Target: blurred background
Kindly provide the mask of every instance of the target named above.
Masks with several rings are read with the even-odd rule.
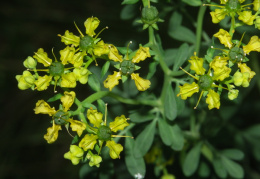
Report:
[[[68,150],[71,141],[70,137],[65,131],[54,144],[50,145],[42,138],[50,124],[45,115],[35,115],[33,110],[36,102],[40,99],[47,99],[53,95],[53,89],[49,90],[45,93],[33,92],[29,90],[22,91],[18,89],[15,75],[21,74],[26,69],[22,64],[25,59],[30,56],[40,48],[44,48],[50,55],[53,46],[55,54],[59,54],[59,50],[64,49],[64,44],[60,42],[60,38],[56,34],[64,34],[65,30],[78,34],[73,22],[75,22],[84,34],[85,28],[83,24],[86,19],[91,16],[98,17],[101,22],[97,31],[107,26],[110,28],[104,31],[101,36],[104,41],[108,43],[113,43],[117,46],[125,46],[131,40],[135,42],[130,47],[134,49],[138,44],[147,42],[147,33],[140,30],[142,26],[135,26],[138,28],[132,28],[133,20],[134,16],[138,16],[140,12],[136,11],[141,6],[136,4],[133,12],[130,8],[126,9],[129,16],[120,17],[122,8],[121,4],[122,0],[79,0],[75,1],[67,0],[25,0],[21,1],[17,0],[11,0],[7,1],[1,1],[0,6],[0,85],[1,89],[0,98],[0,120],[0,178],[17,178],[21,179],[36,178],[78,178],[80,166],[73,166],[69,160],[63,159],[63,156]],[[251,125],[255,123],[260,119],[259,114],[260,109],[259,98],[259,91],[255,82],[259,79],[259,72],[256,78],[252,84],[252,88],[239,108],[240,112],[233,116],[241,118],[245,120],[251,120],[245,125]],[[180,45],[168,37],[166,30],[167,24],[160,24],[161,31],[160,31],[165,48],[174,47]],[[205,25],[212,36],[211,28],[216,27],[215,25],[207,26],[210,22],[210,18],[205,18]],[[244,126],[243,121],[239,126]]]

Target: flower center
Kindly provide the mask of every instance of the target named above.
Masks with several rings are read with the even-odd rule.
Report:
[[[102,127],[101,125],[98,129],[97,135],[99,140],[107,141],[111,139],[112,132],[110,128],[107,126],[102,125]]]
[[[226,9],[228,9],[230,11],[235,11],[235,12],[239,10],[240,10],[241,6],[239,2],[237,1],[239,0],[229,0],[226,4]]]
[[[123,61],[120,65],[121,71],[123,75],[131,74],[135,71],[135,67],[134,62],[133,64],[130,60],[127,60]]]
[[[53,118],[56,124],[61,125],[65,124],[69,118],[69,114],[65,112],[62,110],[58,110],[53,116]]]
[[[64,65],[60,62],[53,62],[49,67],[49,71],[50,75],[55,76],[61,76],[64,72]]]
[[[244,59],[245,55],[244,57],[244,52],[242,48],[236,47],[232,47],[234,48],[230,49],[229,54],[229,56],[231,60],[234,64],[236,62],[240,62]]]
[[[86,51],[93,47],[94,43],[94,39],[91,37],[87,35],[88,36],[84,36],[80,41],[79,46],[81,50]]]
[[[213,81],[212,77],[206,74],[201,76],[200,77],[198,83],[199,86],[202,90],[207,91],[210,89],[211,89],[211,88]]]

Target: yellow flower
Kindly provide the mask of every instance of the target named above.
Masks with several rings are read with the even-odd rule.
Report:
[[[210,14],[212,18],[212,22],[214,23],[218,23],[222,20],[224,19],[227,14],[225,9],[215,9],[215,11],[210,12]]]
[[[199,85],[194,82],[191,84],[186,83],[182,86],[179,86],[180,90],[180,93],[176,95],[178,96],[181,95],[181,97],[184,101],[185,100],[189,97],[191,97],[194,93],[198,93],[199,91]]]
[[[83,148],[84,151],[91,150],[95,147],[96,144],[100,145],[101,148],[103,144],[103,142],[106,142],[106,146],[111,150],[109,151],[111,159],[115,159],[120,157],[120,153],[123,149],[122,145],[120,144],[116,144],[112,139],[117,136],[112,134],[113,132],[117,132],[118,130],[122,130],[129,125],[127,122],[127,120],[124,115],[119,116],[121,117],[116,117],[114,121],[109,123],[109,126],[106,126],[106,117],[104,122],[102,119],[104,115],[100,112],[91,108],[92,109],[88,109],[87,113],[87,117],[89,120],[92,125],[93,123],[93,127],[90,126],[90,127],[94,134],[86,134],[80,142],[79,147]]]
[[[128,58],[128,53],[127,51],[126,59],[123,59],[123,58],[119,53],[116,47],[112,45],[108,45],[110,50],[108,54],[109,59],[110,59],[116,62],[120,62],[120,67],[119,72],[114,71],[114,75],[108,75],[107,79],[104,82],[104,87],[109,88],[110,91],[117,85],[119,84],[119,80],[122,79],[122,76],[128,77],[126,76],[130,75],[131,77],[135,82],[136,87],[139,91],[143,91],[147,90],[150,86],[151,82],[149,80],[139,77],[139,73],[133,73],[136,69],[135,63],[140,63],[138,62],[143,61],[148,57],[150,57],[149,48],[147,47],[140,47],[134,56],[131,61]]]
[[[229,49],[233,46],[233,42],[232,44],[231,39],[232,39],[229,33],[223,29],[220,29],[218,33],[214,34],[214,37],[217,37],[224,46],[229,48]]]
[[[35,78],[29,71],[25,71],[24,70],[23,75],[16,75],[16,79],[18,82],[18,88],[22,90],[25,90],[29,88],[33,87],[35,79]]]
[[[67,159],[71,160],[71,161],[73,165],[77,165],[83,158],[84,152],[81,148],[76,145],[70,145],[70,151],[64,154],[64,158]]]
[[[62,108],[56,111],[54,107],[51,108],[50,105],[43,100],[39,100],[36,104],[36,106],[34,110],[36,115],[37,114],[47,114],[50,116],[52,116],[53,126],[47,129],[47,134],[43,136],[47,141],[48,143],[52,143],[57,140],[58,135],[58,131],[61,130],[61,125],[63,125],[69,122],[70,122],[70,126],[72,129],[72,131],[76,131],[79,136],[81,136],[82,132],[86,129],[86,125],[82,122],[70,119],[70,115],[68,112],[69,108],[71,107],[74,102],[75,98],[75,92],[71,91],[72,92],[64,92],[64,94],[60,99],[62,103]]]
[[[219,94],[214,91],[210,89],[208,92],[206,100],[207,105],[208,103],[208,107],[211,111],[211,109],[215,108],[219,109],[220,105],[220,98]]]
[[[255,51],[260,52],[260,38],[259,40],[258,36],[252,36],[248,44],[244,46],[243,45],[243,50],[245,54],[249,54],[251,51]]]

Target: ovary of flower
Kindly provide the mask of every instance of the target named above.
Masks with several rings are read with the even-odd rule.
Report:
[[[197,75],[204,75],[206,70],[203,68],[203,58],[200,58],[196,56],[196,53],[194,57],[193,55],[191,58],[191,60],[188,60],[190,63],[191,64],[190,69],[195,71]]]
[[[238,16],[239,14],[238,19],[240,20],[244,23],[248,25],[253,25],[253,21],[255,20],[256,15],[252,15],[252,11],[241,11],[243,12],[238,12]]]
[[[220,29],[219,32],[218,31],[215,35],[214,33],[214,37],[217,37],[224,46],[229,48],[230,49],[232,47],[233,43],[231,41],[231,37],[229,33],[223,29]]]
[[[148,89],[150,87],[151,83],[149,80],[141,78],[137,72],[137,74],[133,73],[132,72],[131,77],[135,82],[135,84],[138,90],[140,91],[144,91]]]
[[[251,67],[249,67],[245,64],[247,63],[239,63],[238,65],[239,69],[240,67],[241,73],[249,73],[249,81],[257,74],[249,68]]]
[[[210,89],[208,92],[206,100],[207,105],[208,103],[208,108],[211,109],[215,108],[219,109],[220,105],[220,97],[218,93]]]
[[[114,87],[115,86],[119,84],[119,80],[122,79],[121,76],[121,72],[117,72],[115,70],[113,75],[108,75],[107,79],[104,81],[104,86],[105,88],[109,88],[110,92]]]
[[[260,38],[259,40],[258,36],[252,36],[248,44],[244,46],[243,45],[243,50],[245,54],[249,54],[251,51],[255,51],[260,52]]]
[[[48,128],[47,130],[47,134],[44,135],[44,138],[47,142],[48,143],[50,144],[56,141],[58,137],[58,131],[61,130],[61,126],[59,125],[55,125],[54,121],[53,123],[53,126]]]
[[[194,82],[191,84],[186,83],[182,86],[179,86],[180,90],[180,93],[176,95],[178,96],[181,95],[181,99],[185,100],[188,98],[186,97],[191,97],[194,93],[198,93],[199,91],[199,85]]]
[[[215,11],[210,12],[210,14],[212,17],[212,22],[216,24],[217,23],[218,23],[225,18],[226,14],[227,14],[225,9],[215,9]]]
[[[70,151],[64,154],[64,158],[67,159],[71,160],[71,161],[73,165],[77,165],[82,159],[84,154],[84,151],[79,147],[75,145],[71,145],[70,147]]]

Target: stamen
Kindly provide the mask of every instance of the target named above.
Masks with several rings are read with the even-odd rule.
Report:
[[[203,90],[200,95],[197,103],[195,107],[193,108],[196,109],[199,103],[204,92]]]
[[[127,49],[126,60],[129,60],[129,47],[131,43],[132,45],[132,41],[130,41],[127,46]]]
[[[95,37],[94,39],[98,39],[96,38],[106,29],[108,29],[108,26],[107,26],[101,30]]]
[[[135,137],[130,136],[126,136],[116,135],[112,135],[112,137],[129,137],[133,139]]]
[[[106,102],[105,106],[106,104],[105,109],[105,121],[104,122],[106,126],[107,118],[107,106],[108,104]]]
[[[52,53],[55,59],[55,62],[57,62],[57,59],[55,55],[53,49],[54,51],[54,46],[52,49]]]
[[[244,32],[239,42],[238,47],[241,45],[243,37],[244,37],[245,33],[246,32]]]
[[[74,20],[74,24],[81,36],[82,37],[84,37],[83,33],[82,33],[76,24]]]
[[[198,80],[200,79],[196,77],[185,70],[181,67],[178,67],[185,72],[187,74],[193,78],[197,80]]]
[[[218,5],[208,4],[203,4],[203,6],[210,6],[222,8],[225,8],[225,6]]]

